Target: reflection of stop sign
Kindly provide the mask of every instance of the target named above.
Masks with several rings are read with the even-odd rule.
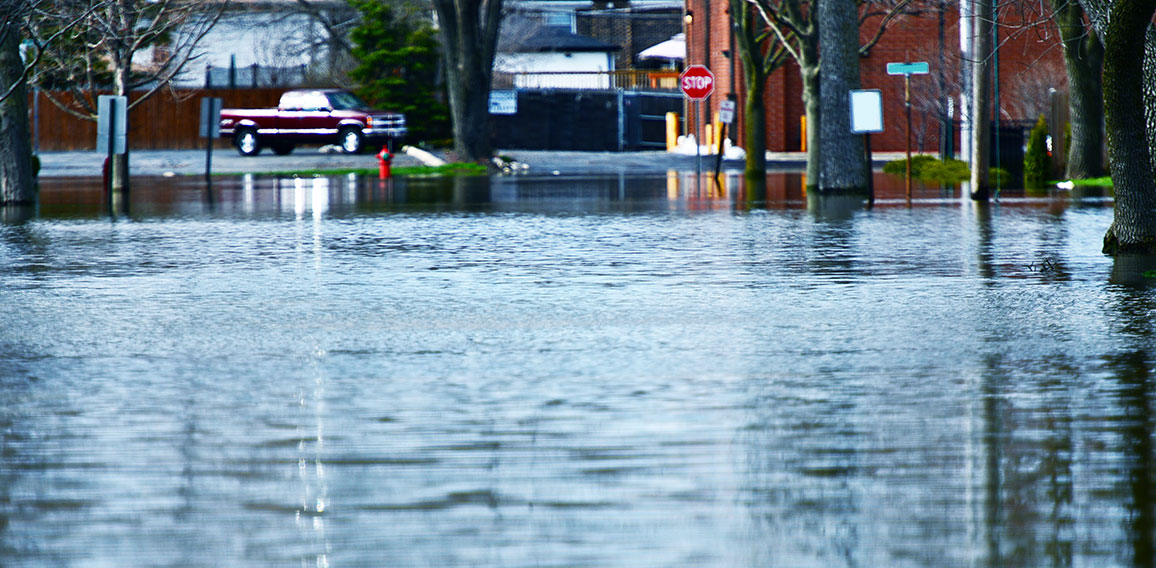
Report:
[[[701,65],[691,65],[686,68],[680,76],[680,88],[687,98],[694,100],[704,99],[713,93],[715,77],[709,69]]]

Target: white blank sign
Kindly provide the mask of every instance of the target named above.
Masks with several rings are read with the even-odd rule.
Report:
[[[851,133],[871,133],[883,131],[883,112],[881,91],[876,89],[850,91]]]

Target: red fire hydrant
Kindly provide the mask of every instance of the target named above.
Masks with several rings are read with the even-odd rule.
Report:
[[[389,179],[391,176],[391,164],[392,156],[387,146],[383,146],[381,152],[377,155],[379,162],[379,179]]]

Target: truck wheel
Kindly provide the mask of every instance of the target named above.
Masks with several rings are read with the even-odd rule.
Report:
[[[255,156],[260,152],[261,148],[256,132],[250,128],[246,128],[237,131],[234,137],[234,143],[241,155],[246,156]]]
[[[293,144],[283,143],[277,143],[272,145],[272,149],[275,154],[283,156],[289,154],[293,151],[295,147]]]
[[[343,151],[348,154],[357,154],[361,152],[363,145],[363,141],[361,133],[357,130],[353,128],[344,128],[339,133],[339,142]]]

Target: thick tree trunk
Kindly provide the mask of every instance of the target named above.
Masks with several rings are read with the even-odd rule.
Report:
[[[860,88],[859,49],[859,25],[857,5],[853,0],[825,0],[818,5],[819,41],[821,56],[819,71],[821,85],[820,100],[820,168],[817,188],[820,194],[866,194],[869,189],[862,136],[851,135],[850,122],[849,91]]]
[[[455,140],[455,150],[461,159],[476,162],[487,161],[492,155],[490,135],[489,102],[493,62],[501,13],[502,0],[434,0],[444,52],[447,86]]]
[[[16,88],[10,97],[0,103],[0,205],[34,204],[36,200],[36,191],[33,172],[28,115],[28,103],[26,90],[22,84]],[[18,20],[1,7],[0,12],[4,17],[0,30],[0,36],[3,40],[0,44],[0,92],[6,92],[13,83],[19,80],[23,65],[19,52],[19,39]]]
[[[973,35],[971,91],[971,159],[970,197],[975,201],[988,201],[990,194],[989,165],[989,154],[991,131],[991,117],[989,92],[991,81],[991,60],[993,52],[993,24],[995,13],[993,0],[981,0],[973,2],[973,14],[972,27]]]
[[[1108,135],[1108,146],[1115,192],[1114,219],[1104,239],[1104,253],[1156,253],[1156,179],[1153,175],[1151,158],[1145,125],[1144,61],[1145,53],[1145,37],[1156,9],[1156,0],[1118,0],[1109,7],[1098,31],[1104,45],[1104,63],[1103,82],[1105,119]]]
[[[1062,41],[1069,84],[1069,111],[1071,123],[1071,138],[1065,176],[1069,179],[1083,179],[1103,176],[1103,95],[1102,84],[1103,48],[1096,33],[1085,26],[1084,12],[1074,0],[1053,0],[1053,10]],[[1062,136],[1064,132],[1052,132],[1052,136]]]

